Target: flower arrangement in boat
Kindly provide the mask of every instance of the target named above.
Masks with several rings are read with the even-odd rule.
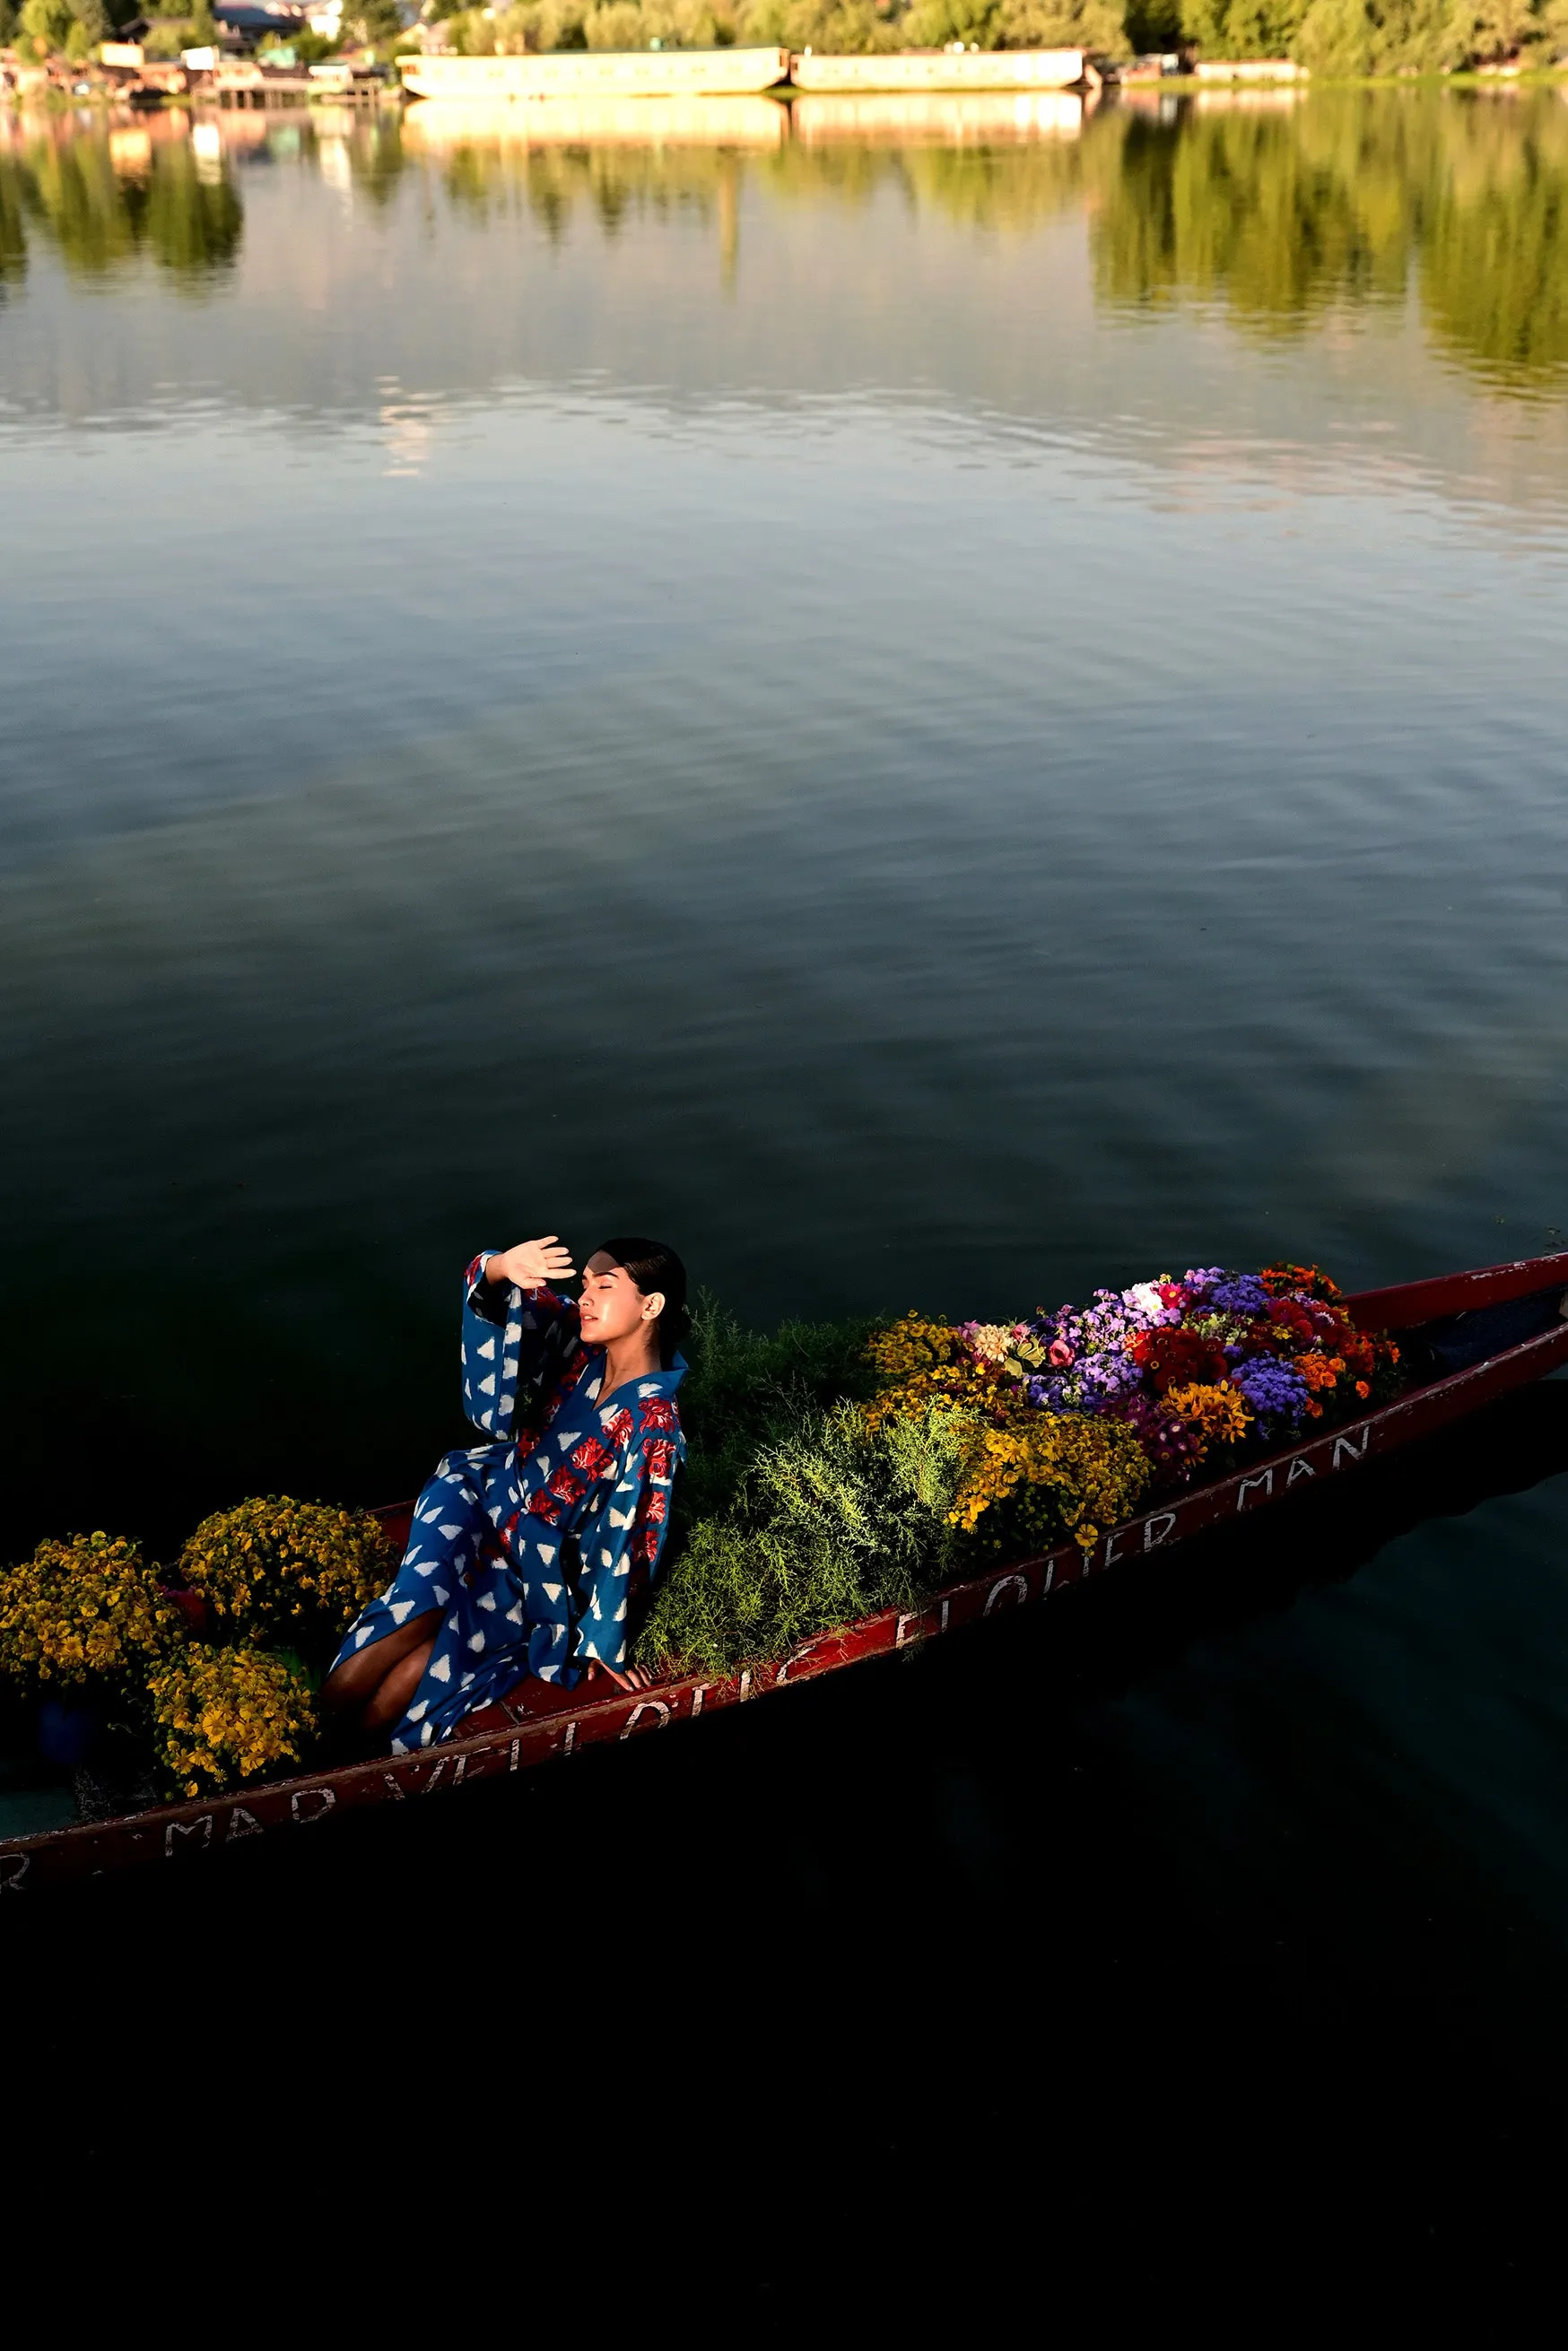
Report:
[[[31,1558],[0,1573],[0,1671],[30,1690],[49,1685],[69,1688],[135,1676],[178,1638],[183,1623],[181,1611],[162,1590],[136,1542],[98,1531],[41,1541]]]
[[[1352,1415],[1389,1382],[1400,1355],[1393,1343],[1356,1328],[1333,1281],[1317,1268],[1282,1261],[1249,1274],[1210,1266],[1134,1284],[1009,1325],[943,1325],[912,1313],[873,1337],[867,1351],[883,1384],[866,1410],[871,1426],[933,1404],[971,1416],[977,1426],[971,1463],[954,1499],[953,1524],[975,1534],[987,1511],[1009,1503],[995,1523],[1013,1536],[1071,1532],[1080,1539],[1137,1506],[1125,1465],[1136,1458],[1145,1483],[1163,1488],[1189,1481],[1199,1467],[1218,1468],[1241,1447],[1288,1443],[1315,1421]],[[1062,1432],[1085,1426],[1124,1433],[1122,1450],[1103,1453],[1081,1497],[1054,1491],[1050,1469],[1074,1451]]]
[[[397,1562],[380,1523],[369,1513],[275,1496],[252,1499],[205,1519],[183,1545],[178,1562],[179,1579],[204,1599],[216,1625],[251,1641],[340,1635],[367,1600],[386,1585]]]
[[[221,1647],[194,1643],[155,1671],[148,1686],[157,1755],[175,1792],[190,1797],[254,1781],[283,1763],[304,1761],[316,1723],[311,1695],[294,1661],[283,1656],[247,1646]]]
[[[1202,1266],[1014,1322],[946,1323],[914,1311],[882,1328],[789,1325],[772,1341],[748,1337],[712,1311],[699,1325],[691,1394],[693,1447],[678,1534],[633,1655],[661,1672],[683,1662],[720,1671],[788,1652],[797,1641],[884,1606],[911,1606],[954,1577],[976,1553],[1022,1558],[1071,1540],[1087,1551],[1160,1494],[1378,1403],[1395,1385],[1398,1349],[1355,1326],[1333,1283],[1313,1267],[1281,1262],[1253,1274]],[[293,1648],[318,1663],[395,1564],[379,1521],[367,1513],[267,1496],[207,1518],[183,1546],[168,1591],[133,1544],[100,1534],[40,1546],[33,1561],[0,1573],[0,1668],[28,1687],[116,1674],[173,1786],[194,1796],[308,1761],[316,1729],[308,1674]]]

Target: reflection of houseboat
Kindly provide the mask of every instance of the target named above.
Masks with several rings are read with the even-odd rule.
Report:
[[[725,49],[562,53],[501,57],[405,57],[399,59],[405,91],[423,99],[500,100],[731,97],[758,94],[789,80],[789,53],[779,47],[733,47]]]
[[[1084,97],[1073,90],[1046,89],[1036,91],[996,91],[838,94],[802,94],[790,109],[794,137],[806,146],[847,140],[919,144],[961,145],[968,141],[993,143],[1076,136],[1086,115]]]
[[[428,100],[411,110],[404,120],[403,140],[410,151],[441,154],[473,140],[489,140],[507,146],[635,145],[768,148],[779,145],[789,135],[789,111],[765,95],[672,98],[575,97],[556,99],[547,105],[520,106],[503,99]]]

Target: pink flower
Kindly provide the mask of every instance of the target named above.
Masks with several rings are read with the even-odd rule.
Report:
[[[1073,1351],[1065,1340],[1059,1337],[1051,1344],[1049,1351],[1049,1360],[1054,1366],[1064,1367],[1071,1364],[1074,1359]]]

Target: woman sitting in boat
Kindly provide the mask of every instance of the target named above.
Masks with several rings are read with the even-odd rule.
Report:
[[[416,1502],[408,1549],[392,1585],[351,1625],[321,1693],[329,1707],[354,1714],[364,1729],[390,1730],[394,1753],[450,1737],[466,1715],[506,1696],[526,1674],[566,1687],[602,1670],[623,1690],[645,1687],[648,1676],[628,1663],[630,1643],[666,1535],[673,1476],[685,1451],[674,1397],[686,1368],[674,1345],[685,1312],[685,1272],[675,1252],[642,1237],[610,1239],[587,1260],[577,1305],[559,1293],[574,1274],[570,1250],[552,1236],[475,1258],[465,1275],[462,1357],[465,1411],[490,1442],[445,1456]]]

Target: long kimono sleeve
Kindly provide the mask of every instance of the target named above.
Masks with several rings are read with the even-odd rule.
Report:
[[[620,1462],[617,1484],[598,1519],[581,1561],[580,1582],[581,1611],[577,1628],[574,1660],[624,1668],[650,1585],[655,1576],[668,1532],[674,1475],[685,1455],[685,1441],[672,1405],[663,1400],[649,1404],[638,1416]]]
[[[529,1290],[488,1283],[484,1275],[492,1251],[482,1251],[472,1259],[464,1277],[461,1364],[465,1416],[486,1436],[504,1439],[515,1434],[518,1389],[533,1380],[552,1335],[571,1310],[570,1302],[544,1286]]]

